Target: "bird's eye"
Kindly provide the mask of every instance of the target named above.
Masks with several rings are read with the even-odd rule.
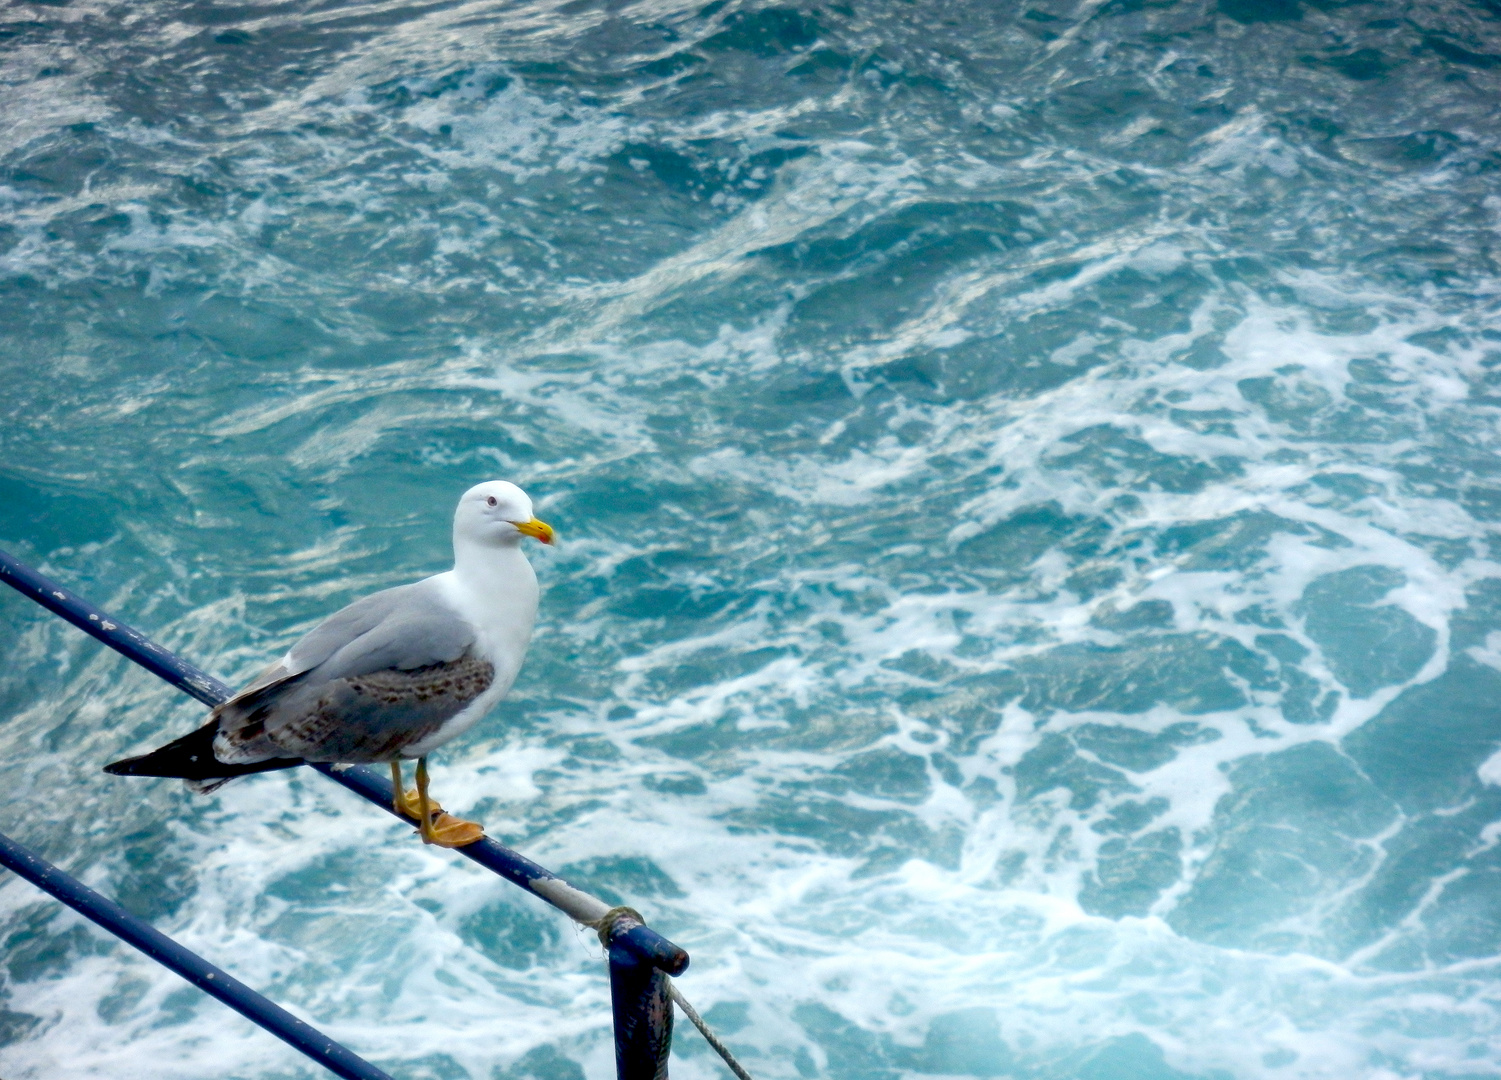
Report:
[[[490,507],[494,507],[498,504],[498,500],[494,495],[487,497],[487,505]]]

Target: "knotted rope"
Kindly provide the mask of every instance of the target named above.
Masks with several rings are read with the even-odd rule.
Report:
[[[732,1073],[740,1080],[752,1080],[751,1076],[738,1062],[730,1050],[718,1037],[681,993],[673,980],[665,976],[670,998],[691,1022],[709,1044],[721,1057]],[[608,950],[618,922],[622,919],[645,925],[645,919],[636,910],[626,906],[619,906],[608,909],[599,919],[587,925],[597,931],[602,946]]]
[[[629,906],[617,906],[611,908],[596,920],[586,924],[597,931],[602,946],[608,951],[612,938],[616,931],[616,924],[623,918],[645,926],[646,920],[639,912]]]

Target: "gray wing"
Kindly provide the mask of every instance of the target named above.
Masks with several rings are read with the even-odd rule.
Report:
[[[447,605],[427,581],[371,595],[336,613],[296,644],[285,659],[215,711],[220,723],[214,746],[215,757],[229,764],[292,756],[312,761],[363,762],[393,760],[402,747],[432,734],[486,690],[494,678],[494,667],[476,653],[472,627]]]
[[[264,670],[253,680],[215,710],[216,715],[231,717],[237,705],[279,684],[316,668],[336,652],[372,630],[402,606],[407,595],[426,582],[381,591],[353,602],[327,618],[295,644],[286,656]]]
[[[384,590],[357,600],[327,618],[295,644],[288,653],[289,674],[299,674],[317,667],[393,618],[414,612],[432,611],[442,604],[425,581]]]

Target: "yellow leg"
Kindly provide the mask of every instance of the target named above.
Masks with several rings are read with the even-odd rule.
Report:
[[[442,811],[441,807],[429,797],[428,790],[429,779],[425,756],[418,759],[416,777],[418,820],[422,837],[425,843],[451,848],[464,846],[478,840],[484,835],[482,825],[456,818]],[[437,810],[436,821],[431,815]]]
[[[402,777],[400,760],[390,762],[393,787],[393,808],[398,815],[417,821],[422,820],[417,793],[405,791]],[[431,808],[441,809],[435,801],[431,801]]]
[[[393,789],[393,810],[398,816],[415,817],[415,807],[411,806],[408,795],[405,790],[400,761],[391,761],[390,766]]]

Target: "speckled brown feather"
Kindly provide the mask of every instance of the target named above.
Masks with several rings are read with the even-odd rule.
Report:
[[[278,754],[314,761],[369,763],[396,760],[404,748],[430,736],[487,690],[495,677],[492,663],[468,652],[456,660],[408,670],[387,669],[330,681],[313,688],[287,684],[286,691],[258,704],[237,730],[223,734],[232,749],[272,746]]]

